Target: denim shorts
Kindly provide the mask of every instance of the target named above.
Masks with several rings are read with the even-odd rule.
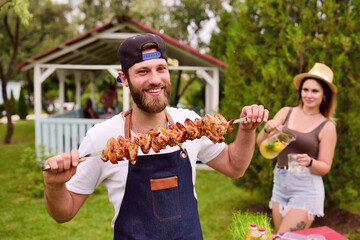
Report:
[[[272,208],[272,202],[276,202],[279,203],[279,211],[284,217],[290,208],[303,209],[307,210],[308,212],[309,219],[313,219],[315,215],[319,217],[324,216],[324,204],[325,194],[323,181],[321,175],[312,174],[310,170],[306,167],[301,171],[296,171],[282,170],[275,166],[274,173],[274,182],[271,200],[268,207]]]

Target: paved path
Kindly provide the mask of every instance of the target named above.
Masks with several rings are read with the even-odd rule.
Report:
[[[33,114],[29,114],[28,116],[27,114],[26,120],[33,120],[35,119],[35,115]],[[20,117],[17,115],[12,115],[12,122],[16,122],[16,121],[20,120]],[[5,115],[4,117],[0,119],[0,123],[7,123],[7,118]],[[41,118],[43,118],[47,116],[47,114],[41,114]]]
[[[21,119],[20,118],[18,115],[12,115],[11,118],[12,122],[15,122]],[[34,114],[30,114],[26,116],[26,120],[33,120],[35,119],[35,115]],[[7,117],[5,116],[1,118],[0,119],[0,123],[7,123]],[[41,118],[43,118],[47,116],[47,114],[43,113],[45,114],[41,114]]]

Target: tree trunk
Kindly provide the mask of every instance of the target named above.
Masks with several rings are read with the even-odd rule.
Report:
[[[13,47],[13,51],[11,57],[5,76],[2,77],[2,90],[4,102],[4,106],[6,111],[7,121],[7,132],[4,140],[4,144],[10,144],[12,135],[14,130],[14,127],[12,123],[10,106],[7,95],[6,88],[8,82],[11,76],[12,71],[14,67],[16,58],[17,56],[17,52],[19,44],[19,27],[20,21],[18,17],[16,19],[15,35],[12,35],[7,21],[7,16],[4,17],[4,22],[6,30],[9,35]],[[3,73],[2,71],[1,69],[1,73]]]
[[[11,118],[11,111],[9,102],[6,91],[7,79],[2,79],[2,92],[4,104],[4,108],[6,112],[7,122],[7,130],[6,135],[4,140],[4,144],[9,144],[13,133],[13,126]]]

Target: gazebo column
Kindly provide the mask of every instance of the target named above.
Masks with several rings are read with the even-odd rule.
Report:
[[[77,110],[81,108],[81,72],[79,71],[75,71],[75,75],[76,91],[76,102],[75,109]]]
[[[123,84],[123,112],[125,112],[130,109],[130,92],[128,87],[125,87]]]
[[[198,70],[198,73],[202,76],[203,76],[207,83],[205,89],[205,113],[209,113],[213,114],[217,112],[218,112],[219,96],[219,72],[217,68],[213,68],[212,70],[213,72],[213,76],[209,75],[205,70]]]
[[[42,104],[41,105],[42,98],[42,94],[41,85],[44,80],[52,74],[55,70],[55,68],[49,68],[43,72],[42,71],[39,65],[40,64],[35,64],[34,67],[34,101],[35,121],[35,138],[36,150],[38,157],[39,155],[39,151],[38,147],[41,146],[41,131],[39,119],[41,118]]]
[[[124,87],[124,84],[123,86],[123,107],[122,111],[124,112],[130,109],[130,94],[129,89],[128,87]],[[110,73],[111,74],[113,75],[114,79],[116,79],[118,75],[118,72],[114,69],[107,69]]]
[[[41,100],[42,96],[41,87],[41,72],[40,67],[36,64],[34,67],[34,105],[35,119],[39,119],[41,115],[42,107]]]
[[[36,119],[39,119],[41,115],[42,107],[41,101],[42,97],[42,89],[41,85],[44,80],[52,74],[55,70],[55,68],[49,68],[43,72],[42,73],[41,67],[37,64],[35,64],[34,67],[34,107],[35,115]]]
[[[65,71],[63,70],[57,70],[57,75],[59,79],[59,99],[60,107],[59,112],[60,114],[64,113],[64,108],[63,108],[65,96]]]

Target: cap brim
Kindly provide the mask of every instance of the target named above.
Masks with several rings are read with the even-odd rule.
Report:
[[[308,78],[313,78],[318,79],[323,81],[330,87],[331,91],[335,94],[337,93],[337,89],[335,85],[327,81],[323,78],[318,75],[309,73],[302,73],[297,75],[296,75],[293,81],[295,88],[298,89],[300,88],[300,84],[302,83],[303,79]]]
[[[116,81],[120,83],[122,83],[122,80],[118,77],[120,76],[117,76]]]

